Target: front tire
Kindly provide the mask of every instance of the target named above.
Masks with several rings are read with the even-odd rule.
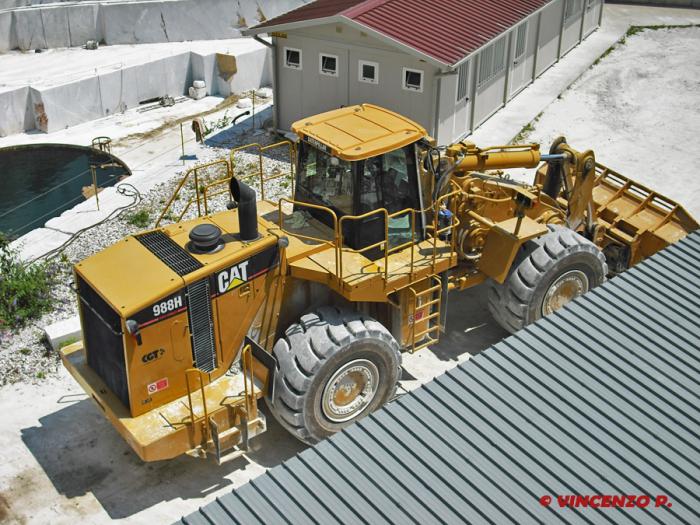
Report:
[[[333,307],[322,307],[316,312],[304,315],[299,322],[291,325],[274,345],[273,352],[279,366],[275,379],[274,398],[266,398],[269,409],[278,421],[293,435],[306,443],[313,444],[329,436],[382,406],[394,396],[401,373],[401,359],[399,345],[384,326],[375,320],[350,311]]]
[[[489,309],[496,320],[502,327],[512,333],[560,308],[572,300],[604,282],[608,270],[605,257],[595,244],[570,229],[556,225],[548,225],[550,232],[538,238],[525,242],[513,263],[509,274],[502,285],[490,280],[489,291]]]

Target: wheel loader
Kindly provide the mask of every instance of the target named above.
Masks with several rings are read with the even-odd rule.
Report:
[[[494,321],[514,333],[696,229],[698,225],[680,205],[596,162],[593,151],[577,151],[561,137],[544,154],[535,143],[482,148],[466,141],[439,148],[420,125],[386,109],[366,104],[331,111],[296,122],[291,196],[258,200],[256,191],[225,162],[231,199],[227,209],[167,225],[128,237],[74,265],[75,284],[83,331],[82,341],[61,350],[64,364],[144,462],[166,459],[185,453],[197,456],[214,455],[219,462],[246,452],[251,439],[266,429],[266,419],[257,402],[264,397],[269,412],[294,436],[307,443],[316,443],[392,400],[401,374],[401,355],[435,345],[443,328],[448,295],[484,283]],[[510,169],[533,169],[532,182],[522,183],[508,175]],[[266,182],[260,170],[262,196]]]

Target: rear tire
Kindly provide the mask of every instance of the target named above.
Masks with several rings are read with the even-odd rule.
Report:
[[[524,243],[511,267],[509,274],[503,284],[490,280],[488,295],[489,310],[500,326],[512,333],[554,311],[573,299],[604,282],[607,270],[605,257],[595,244],[569,229],[562,226],[549,225],[550,233]]]
[[[375,320],[350,311],[331,307],[322,307],[316,312],[304,315],[299,322],[291,325],[274,345],[273,352],[279,367],[275,380],[274,399],[265,398],[271,413],[290,433],[302,441],[313,444],[329,436],[382,406],[394,396],[401,373],[401,359],[399,345],[384,326]]]

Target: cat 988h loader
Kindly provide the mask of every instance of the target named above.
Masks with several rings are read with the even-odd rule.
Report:
[[[265,201],[265,179],[260,171],[262,200],[240,177],[228,176],[219,183],[230,185],[229,209],[130,236],[74,266],[84,340],[61,350],[65,365],[144,461],[167,459],[185,453],[202,456],[213,453],[219,461],[246,452],[249,440],[267,428],[257,400],[264,397],[270,411],[291,434],[308,443],[315,443],[383,405],[393,397],[401,371],[401,351],[415,352],[438,342],[449,295],[484,282],[493,318],[510,333],[519,330],[699,227],[680,205],[596,162],[593,151],[576,151],[561,137],[544,154],[533,144],[480,148],[466,141],[439,148],[421,126],[391,111],[367,104],[332,111],[296,122],[292,196]],[[515,181],[503,171],[512,168],[536,168],[531,184]]]

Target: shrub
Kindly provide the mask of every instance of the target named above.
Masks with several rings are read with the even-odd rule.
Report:
[[[141,211],[135,212],[131,214],[126,217],[127,222],[132,225],[140,228],[144,228],[148,226],[150,222],[150,216],[147,210],[143,209]]]
[[[24,326],[28,321],[38,318],[53,307],[52,290],[57,283],[58,271],[57,266],[43,262],[28,264],[22,262],[15,251],[11,249],[9,240],[0,232],[0,329],[17,328]]]

